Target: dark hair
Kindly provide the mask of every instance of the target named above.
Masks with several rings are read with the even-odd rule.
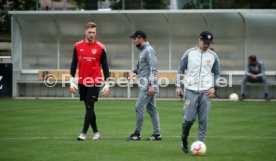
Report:
[[[131,35],[130,34],[130,38],[138,38],[136,37],[140,38],[143,38],[145,41],[147,37],[147,35],[144,31],[138,30],[136,32]]]
[[[250,55],[248,58],[250,61],[255,62],[256,62],[256,55]]]

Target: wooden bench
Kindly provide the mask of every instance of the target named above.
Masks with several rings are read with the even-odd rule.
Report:
[[[245,75],[245,71],[222,71],[221,73],[221,77],[227,78],[228,82],[227,86],[218,89],[218,96],[222,97],[220,98],[224,98],[226,97],[231,93],[235,93],[240,94],[242,81]],[[249,98],[262,98],[263,96],[263,87],[262,83],[247,83],[247,93]],[[276,94],[275,87],[276,89],[276,71],[266,71],[265,73],[269,86],[269,92],[271,97],[272,95],[272,98],[275,98]]]
[[[42,93],[41,96],[46,92],[50,92],[53,97],[55,92],[59,93],[59,97],[63,93],[67,93],[67,89],[59,88],[63,85],[68,87],[69,82],[70,74],[69,70],[36,70],[29,73],[31,71],[26,71],[21,74],[21,80],[16,80],[17,84],[19,84],[18,88],[20,87],[23,96],[25,94],[35,95],[40,92]],[[241,82],[244,75],[244,71],[222,71],[221,76],[229,79],[230,74],[232,78],[232,86],[229,86],[229,84],[223,88],[220,88],[218,92],[220,93],[221,98],[225,98],[230,93],[234,92],[239,94]],[[175,93],[176,70],[171,71],[165,70],[158,70],[158,79],[166,78],[170,83],[166,86],[160,86],[160,92],[158,96],[168,98],[174,97]],[[116,81],[115,87],[113,88],[111,97],[128,97],[136,97],[137,89],[138,91],[137,84],[134,80],[133,84],[134,85],[130,87],[127,81],[123,82],[120,82],[124,85],[122,89]],[[266,74],[269,84],[269,89],[271,94],[275,99],[276,95],[276,71],[267,71]],[[127,80],[129,70],[110,70],[110,77],[117,81],[123,78]],[[57,83],[56,88],[47,88],[44,81],[45,77],[50,75],[55,76]],[[249,84],[249,93],[251,92],[252,95],[262,95],[262,89],[261,85]],[[78,77],[78,71],[75,76]],[[26,90],[28,92],[23,92]]]
[[[57,81],[69,81],[70,77],[70,73],[69,70],[40,70],[38,73],[38,78],[39,82],[44,80],[46,76],[54,76]],[[221,73],[221,77],[226,79],[228,84],[236,85],[240,85],[245,73],[244,71],[222,71]],[[174,84],[176,80],[176,71],[160,70],[158,72],[158,79],[168,79],[170,84]],[[128,78],[128,70],[110,70],[110,74],[111,80],[120,80],[124,78]],[[275,84],[276,82],[276,71],[267,71],[266,74],[269,84]],[[78,72],[76,72],[76,79],[78,76]]]
[[[38,80],[42,81],[48,76],[53,76],[55,77],[57,81],[69,81],[70,77],[70,71],[68,70],[40,70],[38,73]],[[128,78],[128,72],[130,71],[124,70],[110,70],[110,77],[114,80],[119,80],[123,78]],[[159,71],[158,74],[158,78],[166,78],[170,81],[175,81],[176,77],[176,71]],[[78,77],[78,73],[77,71],[75,76],[76,78]]]

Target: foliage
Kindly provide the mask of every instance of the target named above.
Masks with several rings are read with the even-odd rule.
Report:
[[[169,0],[125,0],[125,9],[167,9],[168,3],[169,5]],[[120,9],[119,10],[123,8],[123,0],[118,0],[120,1],[113,0],[112,3],[111,8],[116,10]]]
[[[8,10],[37,10],[37,0],[0,0],[0,31],[1,35],[6,34],[10,35],[11,22],[10,17],[8,14]],[[212,8],[215,9],[276,9],[276,0],[261,0],[263,1],[257,0],[212,0]],[[167,9],[169,4],[170,0],[124,0],[125,4],[125,9]],[[183,9],[206,9],[210,8],[209,0],[190,0],[184,4]],[[98,0],[71,0],[74,1],[78,9],[96,9]],[[110,0],[111,4],[111,8],[114,10],[118,10],[122,9],[122,0]],[[62,0],[54,0],[59,2]],[[98,1],[104,1],[100,0]]]
[[[7,12],[0,12],[0,34],[10,35],[11,30],[11,26],[10,15],[9,16]]]
[[[9,14],[8,16],[8,10],[35,10],[36,8],[36,0],[10,0],[12,1],[7,0],[3,0],[0,4],[1,5],[0,7],[2,10],[0,13],[0,33],[6,35],[10,35],[11,31],[11,19]],[[4,5],[7,5],[7,10],[4,10]]]
[[[143,8],[148,9],[167,9],[167,7],[169,3],[167,0],[144,0],[144,4]]]
[[[275,0],[261,0],[263,1],[257,0],[212,0],[212,9],[271,9],[276,8],[276,4]],[[210,3],[209,5],[210,0],[191,0],[187,1],[182,8],[183,9],[209,9],[210,7]]]
[[[84,9],[85,7],[85,0],[74,0],[76,5],[78,9]]]

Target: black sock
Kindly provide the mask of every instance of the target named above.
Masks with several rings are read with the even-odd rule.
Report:
[[[90,122],[93,132],[94,133],[98,132],[96,121],[96,117],[94,109],[94,101],[92,101],[91,105],[90,103],[91,107],[90,105],[91,109],[91,114],[90,112],[91,122]]]
[[[87,102],[85,101],[84,100],[85,105],[86,113],[85,112],[84,123],[82,133],[86,134],[88,130],[91,120],[90,113],[91,109],[87,106]]]
[[[188,138],[191,126],[192,126],[193,122],[190,122],[185,120],[183,124],[182,125],[182,141],[184,146],[187,146],[188,144]]]
[[[87,128],[88,131],[89,125],[91,125],[93,132],[94,133],[98,132],[96,121],[96,117],[94,109],[94,101],[90,100],[86,100],[88,101],[85,101],[86,107],[86,118],[88,118],[84,120],[86,120],[85,123],[84,128]]]

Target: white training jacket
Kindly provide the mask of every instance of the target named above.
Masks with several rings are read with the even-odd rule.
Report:
[[[196,91],[196,92],[205,91],[211,88],[211,87],[215,87],[215,89],[218,85],[218,81],[213,81],[216,80],[220,77],[220,64],[219,59],[216,53],[208,48],[205,52],[198,47],[194,47],[186,51],[182,57],[179,63],[177,74],[176,88],[181,86],[181,81],[185,73],[184,84],[185,88],[189,90]]]

